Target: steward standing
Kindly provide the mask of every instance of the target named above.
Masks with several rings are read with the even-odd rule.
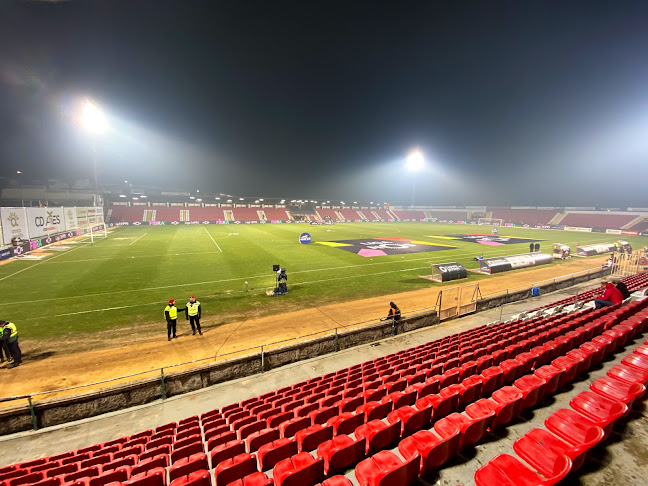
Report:
[[[186,309],[178,309],[175,305],[175,299],[170,299],[167,306],[165,308],[164,313],[167,324],[168,341],[171,341],[172,338],[177,338],[176,331],[177,319],[178,311],[183,311]]]
[[[196,301],[195,296],[191,296],[189,301],[186,306],[186,317],[190,322],[192,330],[193,335],[195,335],[197,330],[200,336],[202,333],[200,324],[201,312],[201,306],[200,302]]]

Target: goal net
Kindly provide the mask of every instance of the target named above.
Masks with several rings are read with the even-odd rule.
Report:
[[[478,220],[478,224],[481,225],[487,225],[500,226],[504,223],[502,219],[490,218],[479,218]]]
[[[81,228],[82,235],[74,239],[75,240],[68,243],[72,244],[94,244],[95,239],[101,238],[102,239],[107,237],[108,235],[105,223],[97,223],[93,224],[88,224],[85,228]]]

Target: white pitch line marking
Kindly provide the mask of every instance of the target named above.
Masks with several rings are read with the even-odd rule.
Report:
[[[58,254],[48,260],[43,260],[35,264],[18,271],[8,275],[1,278],[0,277],[0,281],[2,281],[30,269],[43,263],[46,261],[52,260],[58,257],[67,254],[75,250],[81,247],[75,247],[70,250],[70,251]]]
[[[203,226],[203,228],[213,242],[222,254],[222,250],[218,244],[214,239],[207,229]]]
[[[82,297],[93,297],[105,295],[114,295],[128,293],[159,290],[173,288],[191,286],[208,285],[243,280],[248,280],[260,278],[267,278],[267,275],[255,275],[257,276],[240,277],[236,277],[225,279],[169,285],[154,287],[97,293],[63,297],[41,299],[29,300],[22,300],[19,302],[0,302],[0,307],[20,304],[75,299]],[[368,263],[356,265],[346,265],[334,267],[304,270],[291,272],[291,275],[306,273],[353,268],[368,266],[420,261],[427,259],[428,263],[443,262],[447,257],[437,258],[423,257],[404,260],[396,260],[381,262]],[[496,250],[492,252],[486,251],[483,252],[484,257],[491,257],[504,256],[510,254],[502,250]],[[473,251],[457,252],[452,255],[454,257],[461,255],[472,254],[478,253]],[[42,261],[37,264],[45,263],[52,259]],[[69,251],[56,256],[69,254]],[[573,244],[576,242],[569,242],[568,244]],[[596,241],[603,242],[607,240],[604,240]],[[11,277],[10,275],[3,278]]]
[[[129,244],[128,246],[130,246],[137,242],[138,241],[148,233],[145,233],[143,234],[130,243]]]

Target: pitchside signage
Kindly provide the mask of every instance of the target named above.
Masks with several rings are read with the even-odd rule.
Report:
[[[24,239],[28,239],[29,232],[27,220],[27,216],[25,208],[4,208],[0,208],[0,216],[2,220],[2,228],[3,240],[9,245],[14,238]]]
[[[310,234],[308,233],[302,233],[299,238],[299,242],[302,244],[310,244],[312,239]]]
[[[36,238],[54,233],[60,233],[65,231],[65,219],[64,208],[58,208],[27,208],[27,215],[29,234],[29,238]]]

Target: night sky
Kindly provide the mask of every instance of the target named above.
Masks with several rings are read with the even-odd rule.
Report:
[[[12,177],[21,169],[26,179],[91,177],[92,149],[98,154],[100,181],[131,183],[253,196],[380,201],[409,204],[413,188],[417,204],[453,205],[480,204],[503,205],[648,206],[648,1],[349,1],[139,1],[1,1],[0,6],[0,177]],[[92,136],[79,127],[78,115],[84,96],[93,100],[105,110],[111,128],[104,135]],[[425,171],[414,175],[404,169],[405,154],[418,146],[429,162]]]

